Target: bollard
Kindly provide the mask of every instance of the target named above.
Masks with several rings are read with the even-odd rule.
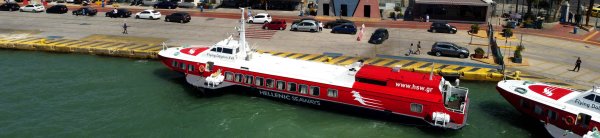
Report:
[[[44,38],[40,39],[40,44],[46,44],[46,40],[47,39]]]
[[[575,25],[573,32],[575,34],[577,34],[577,30],[578,30],[576,26]]]
[[[522,72],[518,71],[515,71],[514,74],[514,79],[516,80],[520,80],[520,73]]]
[[[331,62],[332,60],[332,58],[331,57],[327,57],[326,62]]]

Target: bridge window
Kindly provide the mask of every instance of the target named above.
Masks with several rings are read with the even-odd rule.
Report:
[[[291,92],[296,92],[297,90],[297,88],[296,83],[288,82],[288,85],[287,90]]]
[[[235,74],[235,82],[242,82],[243,75],[241,74]]]
[[[194,71],[194,66],[190,64],[189,66],[188,64],[188,71]]]
[[[274,86],[274,80],[272,79],[266,79],[266,86],[269,88],[273,88]]]
[[[384,86],[388,85],[387,84],[385,81],[381,81],[370,79],[360,78],[356,78],[357,83],[358,82],[370,84]]]
[[[233,49],[227,48],[223,48],[223,49],[222,53],[231,54],[233,53]]]
[[[263,78],[261,77],[256,77],[255,85],[259,86],[263,86]]]
[[[233,79],[233,73],[231,72],[225,72],[225,79],[229,81],[232,81]]]
[[[583,97],[586,99],[592,101],[594,101],[595,95],[593,94],[588,94],[590,95]]]
[[[319,96],[320,92],[320,88],[317,86],[311,86],[310,93],[311,95],[315,96]]]
[[[247,75],[246,75],[245,82],[247,84],[252,84],[253,79],[254,81],[253,76]]]
[[[283,81],[279,80],[278,82],[277,80],[277,89],[280,90],[284,90],[285,88],[285,81]]]
[[[303,84],[300,84],[299,87],[299,92],[302,94],[307,94],[308,92],[308,86]]]
[[[411,112],[421,113],[423,109],[423,106],[420,104],[415,103],[411,103],[410,108]]]
[[[328,97],[330,97],[337,98],[338,94],[338,91],[335,89],[328,89]]]

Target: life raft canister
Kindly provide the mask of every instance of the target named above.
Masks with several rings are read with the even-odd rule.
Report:
[[[567,116],[565,120],[564,121],[566,125],[570,125],[569,126],[574,124],[575,122],[574,123],[575,120],[573,116]]]
[[[199,65],[198,69],[200,73],[201,72],[205,72],[204,71],[205,66],[203,65]]]

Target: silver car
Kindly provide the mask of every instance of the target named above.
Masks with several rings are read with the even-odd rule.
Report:
[[[306,20],[299,23],[293,24],[291,27],[291,31],[303,31],[318,32],[319,30],[318,22],[310,20]]]

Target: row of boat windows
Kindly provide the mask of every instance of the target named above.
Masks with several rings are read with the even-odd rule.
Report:
[[[316,86],[309,86],[305,84],[300,84],[292,82],[288,82],[281,80],[276,80],[268,78],[263,78],[263,77],[239,74],[235,74],[231,72],[225,72],[225,80],[248,84],[251,85],[261,86],[265,86],[268,88],[275,88],[278,90],[292,92],[298,92],[302,94],[309,94],[313,96],[320,96],[320,87]],[[338,98],[338,89],[327,89],[327,96],[329,97]]]
[[[535,104],[533,109],[534,113],[538,115],[544,116],[549,119],[547,120],[551,120],[555,121],[558,120],[558,116],[556,112],[552,110],[548,109],[547,112],[547,114],[544,114],[544,110],[539,104]],[[577,116],[581,116],[581,118],[577,118],[577,124],[584,128],[587,128],[591,120],[591,116],[581,113]],[[531,106],[527,100],[522,99],[520,100],[520,104],[524,109],[528,109],[532,108],[529,106]]]
[[[182,68],[180,69],[185,70],[187,69],[189,71],[194,71],[195,67],[191,64],[188,64],[187,67],[185,63],[180,63],[176,61],[173,61],[172,64],[173,67]]]

